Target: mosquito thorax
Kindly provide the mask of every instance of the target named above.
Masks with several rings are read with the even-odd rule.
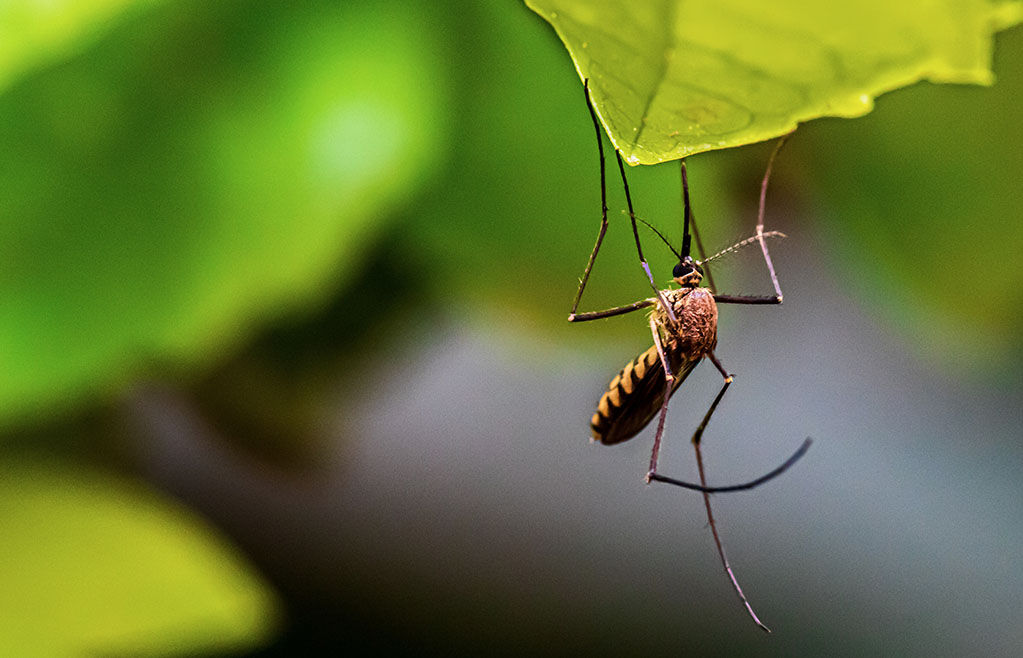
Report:
[[[673,278],[676,283],[682,287],[690,288],[694,288],[698,287],[703,277],[702,269],[693,260],[690,256],[686,256],[673,268]]]

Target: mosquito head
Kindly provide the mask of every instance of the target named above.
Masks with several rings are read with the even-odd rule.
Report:
[[[683,288],[696,288],[702,280],[703,276],[703,270],[690,256],[686,256],[673,268],[673,277],[675,282]]]

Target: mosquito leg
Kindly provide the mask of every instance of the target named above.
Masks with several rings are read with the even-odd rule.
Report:
[[[703,494],[709,524],[724,569],[730,580],[734,590],[750,616],[757,625],[766,632],[771,633],[770,629],[758,618],[742,590],[730,565],[725,552],[716,527],[710,502],[710,494],[705,490]],[[694,443],[701,484],[705,485],[706,481],[705,473],[699,441]],[[727,383],[722,391],[727,387]]]
[[[598,147],[600,166],[602,213],[601,223],[596,242],[590,256],[579,285],[568,320],[573,322],[576,318],[576,312],[600,247],[605,236],[608,224],[607,213],[607,198],[605,164],[605,160],[601,134],[601,128],[598,121],[590,98],[587,79],[584,83],[584,91],[587,104],[596,133]]]
[[[656,471],[659,455],[660,439],[662,435],[666,413],[668,396],[666,396],[659,419],[658,429],[651,457],[650,468],[646,477],[647,483],[656,481],[706,493],[718,493],[744,491],[752,489],[781,475],[805,455],[813,441],[808,437],[801,445],[785,462],[771,471],[753,480],[739,484],[709,487],[706,482],[696,484],[662,475]],[[733,378],[714,355],[710,352],[709,357],[725,378],[725,385],[719,393],[693,438],[694,443],[698,444],[711,415]],[[652,324],[652,330],[655,336],[655,344],[667,373],[669,367],[656,330]]]
[[[663,400],[659,414],[658,422],[651,454],[650,465],[645,481],[649,484],[656,475],[660,446],[663,435],[669,400],[674,390],[674,376],[666,356],[656,322],[652,317],[650,323],[653,339],[665,373],[665,386]]]
[[[610,317],[620,315],[651,306],[657,303],[657,299],[652,298],[638,301],[631,304],[600,311],[574,313],[567,318],[571,322],[580,322]]]
[[[706,255],[702,241],[696,225],[695,216],[691,208],[686,164],[684,158],[680,162],[684,215],[684,232],[683,255],[689,255],[690,244],[688,236],[691,228],[692,235],[695,239],[700,262],[704,261]],[[704,274],[712,293],[717,291],[709,268],[703,265]]]
[[[714,411],[733,380],[713,354],[709,352],[708,356],[723,375],[725,380],[723,385],[693,436],[692,440],[696,456],[700,481],[700,486],[692,485],[686,487],[702,491],[709,523],[722,564],[738,597],[755,623],[766,632],[770,632],[769,628],[760,621],[742,590],[729,563],[717,530],[710,501],[710,493],[721,488],[707,487],[701,448],[702,435]],[[663,477],[656,473],[657,463],[668,403],[671,393],[671,388],[669,384],[665,389],[665,394],[660,413],[647,481],[660,481],[685,486],[689,484]],[[782,473],[805,453],[810,444],[809,438],[787,462],[762,478],[747,484],[751,488]],[[663,352],[659,338],[655,336],[655,340],[659,353]],[[727,490],[739,490],[730,488],[723,488]],[[738,485],[742,489],[746,485]]]
[[[808,437],[795,452],[782,464],[771,471],[753,480],[739,484],[719,486],[708,486],[705,481],[697,484],[665,476],[657,472],[660,444],[673,380],[673,376],[666,376],[667,384],[666,393],[659,416],[658,427],[651,456],[650,467],[646,477],[647,483],[655,481],[673,485],[692,490],[700,491],[706,494],[743,491],[752,489],[777,477],[786,471],[805,455],[813,441]],[[703,458],[700,454],[699,441],[710,417],[733,378],[724,368],[718,359],[711,353],[709,357],[725,378],[725,383],[693,437],[699,459]],[[666,374],[670,369],[656,327],[652,322],[651,327],[656,347]]]
[[[695,214],[690,214],[692,235],[695,239],[697,250],[700,257],[701,266],[704,272],[704,276],[712,293],[716,295],[717,288],[716,288],[709,265],[703,262],[705,257],[705,251],[697,226],[695,219]]]
[[[664,370],[666,383],[669,389],[672,387],[675,377],[668,360],[661,339],[657,321],[653,316],[649,320],[649,324],[655,345],[662,365]]]
[[[607,215],[606,169],[600,125],[594,109],[588,86],[588,78],[584,83],[584,91],[588,108],[596,133],[600,163],[602,210],[601,226],[594,246],[579,285],[568,320],[575,321],[581,314],[576,314],[584,290],[606,232],[608,224]],[[672,308],[667,303],[655,281],[642,251],[634,209],[621,155],[616,149],[616,155],[625,191],[634,236],[640,261],[657,298],[673,323],[677,323],[677,319]],[[605,314],[596,317],[607,317]],[[595,319],[593,316],[586,319]]]
[[[764,238],[764,222],[767,190],[775,159],[792,132],[780,138],[771,155],[762,181],[759,200],[758,217],[756,229],[756,236],[760,244],[765,261],[771,277],[777,299],[777,303],[781,303],[783,296],[777,276]]]
[[[782,303],[782,295],[772,296],[746,296],[724,295],[713,294],[714,298],[717,303],[745,304],[750,305],[776,305]]]
[[[770,632],[769,628],[760,621],[742,590],[729,563],[717,530],[710,502],[710,494],[704,490],[703,494],[709,525],[724,569],[730,580],[734,590],[754,622],[766,632]],[[706,427],[714,411],[734,379],[724,368],[712,352],[707,355],[722,374],[724,378],[724,384],[714,400],[692,438],[701,485],[706,486],[706,479],[701,447],[702,434]]]
[[[739,484],[720,486],[706,486],[676,479],[652,472],[647,474],[647,480],[660,482],[673,485],[692,490],[708,493],[727,493],[750,490],[759,486],[781,475],[805,455],[812,443],[812,439],[808,437],[792,455],[783,463],[771,471],[753,480]]]
[[[678,320],[673,310],[664,297],[662,292],[658,287],[653,277],[648,264],[643,254],[638,231],[637,220],[631,199],[631,195],[628,184],[623,161],[620,152],[615,150],[620,173],[622,178],[630,217],[638,254],[641,264],[656,295],[663,308],[673,324],[677,324]]]

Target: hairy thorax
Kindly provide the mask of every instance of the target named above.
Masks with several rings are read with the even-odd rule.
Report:
[[[678,350],[692,358],[701,358],[715,348],[717,339],[716,335],[718,314],[716,304],[710,290],[706,288],[682,288],[662,291],[666,301],[671,305],[679,322],[675,326],[658,303],[651,314],[661,328],[661,335],[666,347],[671,350]]]

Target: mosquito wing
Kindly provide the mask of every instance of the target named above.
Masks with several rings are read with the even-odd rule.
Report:
[[[592,437],[604,444],[616,444],[631,438],[641,431],[659,411],[664,400],[665,380],[664,370],[655,345],[651,347],[626,365],[610,382],[607,390],[599,400],[596,411],[591,420]],[[668,351],[669,364],[675,374],[672,395],[701,359],[687,359],[677,351]]]

